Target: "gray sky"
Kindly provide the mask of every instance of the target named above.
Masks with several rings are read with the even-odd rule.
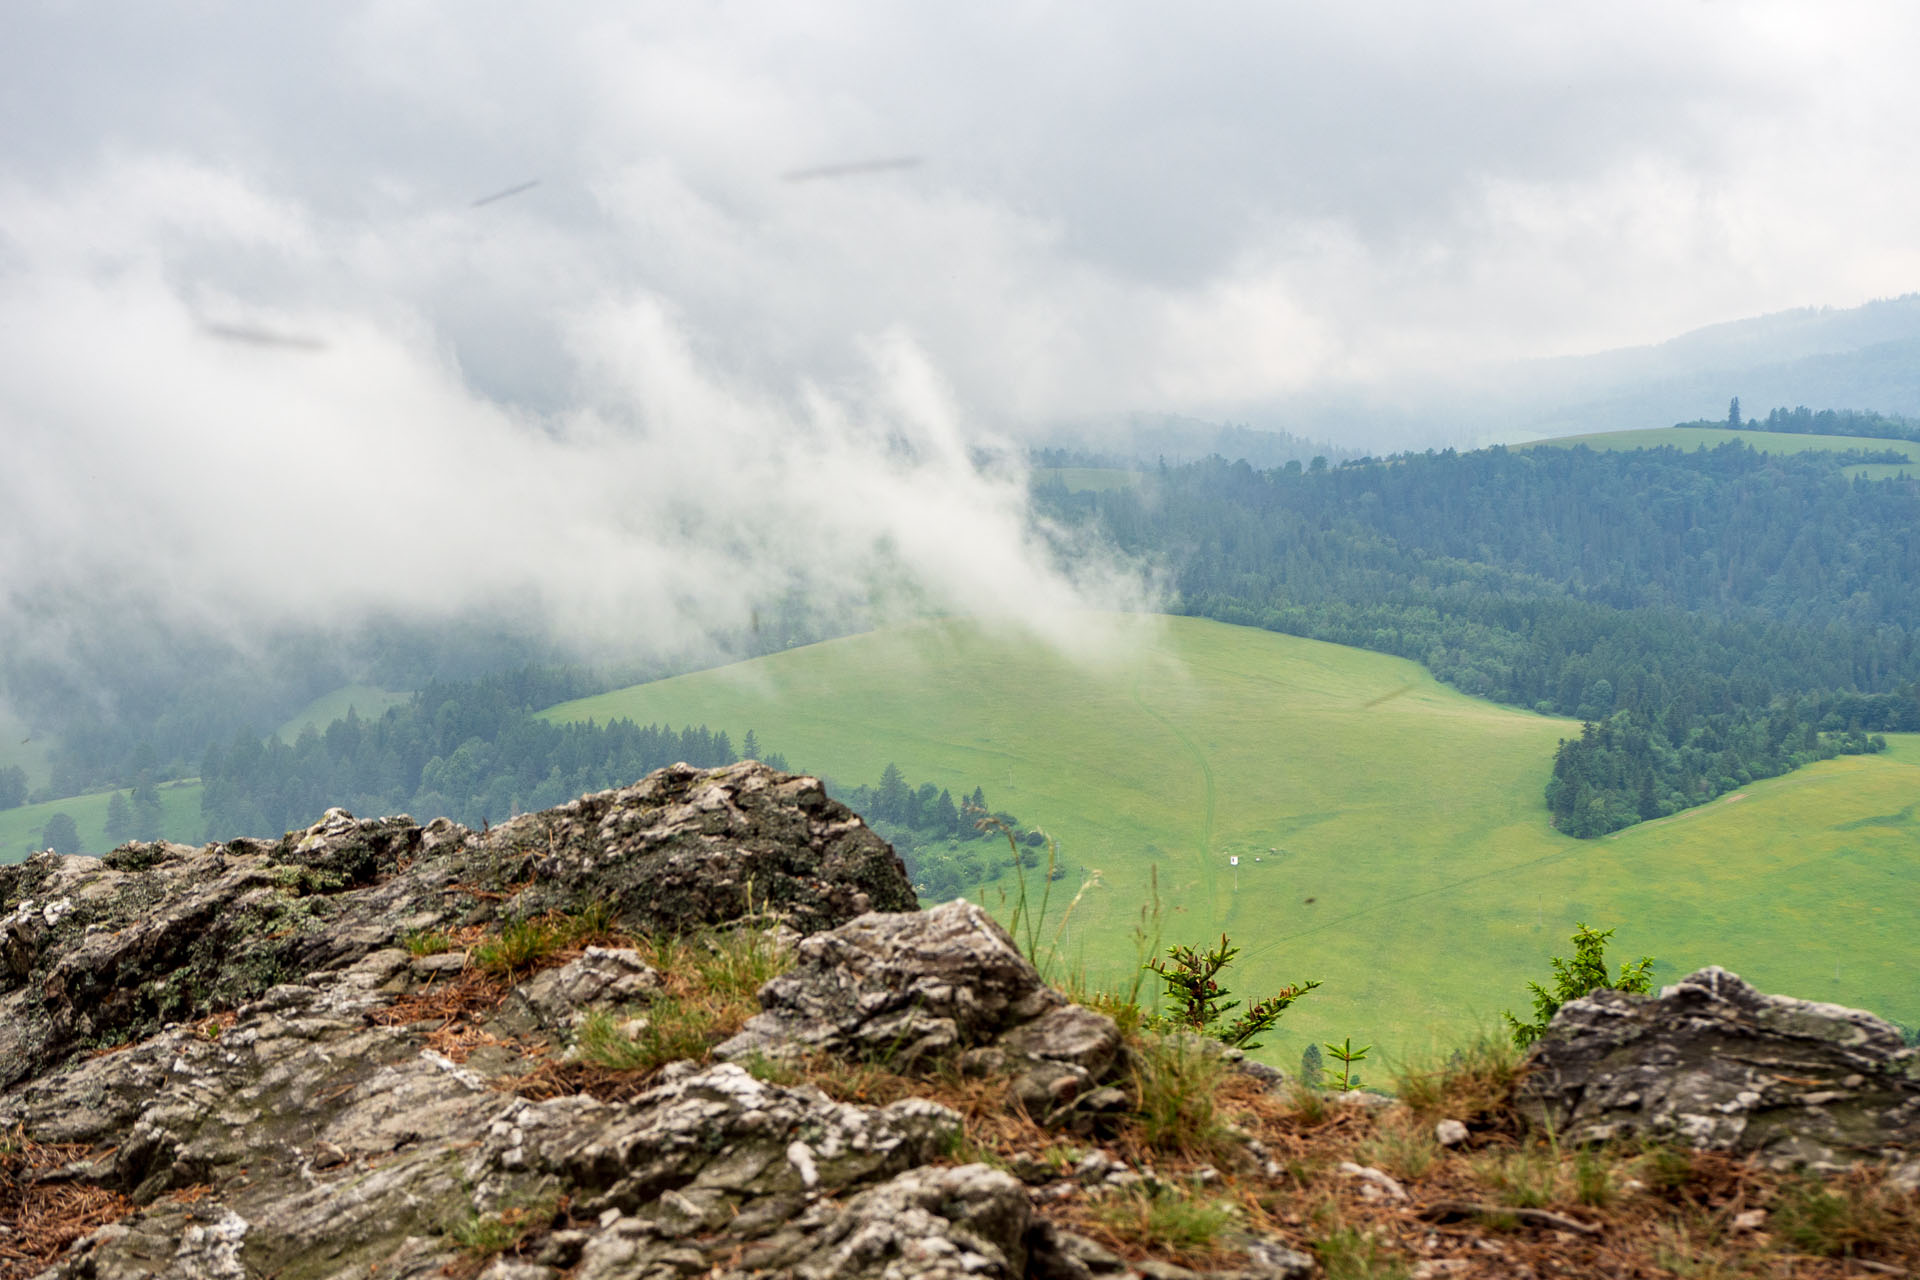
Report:
[[[11,456],[0,482],[0,572],[15,593],[56,575],[115,573],[208,615],[283,620],[313,609],[449,611],[512,596],[577,626],[667,642],[742,619],[751,599],[808,567],[821,590],[860,596],[876,578],[902,580],[943,606],[1015,613],[1126,594],[1104,568],[1077,583],[1035,548],[1014,484],[974,476],[963,446],[1050,420],[1131,409],[1208,415],[1346,380],[1655,341],[1702,324],[1804,304],[1848,305],[1920,287],[1914,226],[1920,8],[1894,3],[1484,3],[922,6],[795,2],[710,5],[188,2],[101,6],[10,0],[0,22],[0,422]],[[919,163],[791,182],[793,171],[906,157]]]

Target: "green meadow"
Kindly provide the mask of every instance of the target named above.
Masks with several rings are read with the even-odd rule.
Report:
[[[50,773],[45,743],[33,735],[31,727],[24,721],[16,717],[4,704],[0,704],[0,769],[18,766],[26,773],[30,788],[39,788],[47,783]]]
[[[1762,453],[1794,453],[1814,451],[1894,451],[1904,454],[1915,466],[1886,463],[1861,464],[1845,468],[1846,475],[1878,479],[1912,475],[1920,470],[1920,443],[1878,438],[1765,432],[1722,428],[1683,428],[1669,427],[1558,437],[1529,442],[1518,447],[1585,445],[1596,450],[1615,451],[1668,447],[1689,450],[1739,441]]]
[[[112,791],[103,791],[0,811],[0,863],[13,863],[44,847],[42,832],[55,813],[65,812],[75,821],[83,852],[102,853],[115,846],[104,833]],[[162,806],[162,836],[167,839],[190,844],[201,843],[206,825],[200,811],[201,786],[197,778],[160,783],[158,788]],[[131,791],[122,791],[131,800]]]
[[[1054,885],[1044,936],[1058,945],[1056,976],[1124,986],[1136,965],[1136,936],[1158,875],[1161,942],[1205,943],[1226,931],[1245,951],[1229,987],[1251,996],[1303,977],[1326,984],[1296,1007],[1262,1055],[1284,1064],[1311,1040],[1350,1037],[1398,1055],[1429,1053],[1526,1006],[1525,989],[1580,921],[1617,929],[1618,956],[1655,955],[1661,981],[1716,962],[1770,989],[1866,1006],[1909,1023],[1920,1022],[1920,995],[1906,982],[1920,925],[1920,897],[1909,889],[1920,866],[1920,743],[1903,738],[1889,755],[1823,763],[1674,819],[1585,843],[1550,828],[1541,796],[1556,743],[1578,725],[1473,700],[1437,682],[1412,661],[1198,619],[1088,615],[1078,620],[1072,652],[956,620],[851,637],[554,707],[548,718],[708,724],[741,737],[748,728],[795,765],[847,784],[876,781],[887,762],[961,794],[982,785],[990,803],[1052,833],[1071,874]],[[1006,917],[1008,877],[974,895]]]

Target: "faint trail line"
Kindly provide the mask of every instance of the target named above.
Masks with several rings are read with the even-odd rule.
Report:
[[[1391,907],[1448,892],[1466,885],[1501,876],[1508,876],[1558,860],[1585,853],[1583,849],[1563,849],[1527,861],[1482,872],[1419,891],[1373,902],[1364,907],[1330,919],[1320,921],[1311,926],[1278,936],[1261,945],[1247,949],[1242,957],[1243,961],[1268,953],[1285,943],[1312,935]]]
[[[1209,762],[1194,742],[1168,717],[1149,706],[1141,695],[1142,674],[1136,673],[1131,692],[1132,700],[1148,715],[1164,726],[1185,748],[1202,773],[1205,797],[1204,816],[1200,854],[1208,905],[1208,933],[1219,917],[1216,907],[1216,879],[1212,856],[1215,823],[1216,789],[1214,775]]]
[[[1362,704],[1361,710],[1371,709],[1411,691],[1417,686],[1413,683],[1407,683]]]

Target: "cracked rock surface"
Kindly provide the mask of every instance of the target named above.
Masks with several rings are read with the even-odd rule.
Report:
[[[1534,1069],[1521,1088],[1520,1103],[1533,1118],[1577,1142],[1644,1133],[1703,1148],[1755,1154],[1774,1165],[1834,1169],[1865,1159],[1896,1159],[1920,1146],[1920,1055],[1904,1046],[1898,1029],[1866,1011],[1761,993],[1729,971],[1709,966],[1648,998],[1604,990],[1562,1006],[1530,1057]]]

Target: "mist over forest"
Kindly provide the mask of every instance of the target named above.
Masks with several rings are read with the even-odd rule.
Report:
[[[489,821],[652,755],[606,747],[581,764],[522,722],[550,702],[921,619],[979,618],[1089,661],[1085,611],[1185,612],[1412,657],[1457,689],[1597,727],[1550,771],[1562,830],[1613,830],[1906,726],[1910,569],[1901,458],[1865,445],[1818,457],[1712,449],[1703,456],[1474,452],[1575,434],[1765,413],[1847,413],[1868,435],[1920,412],[1906,133],[1886,106],[1916,93],[1897,58],[1911,16],[1855,4],[1817,22],[1636,4],[1629,15],[1538,14],[1511,4],[1467,24],[1395,3],[1285,21],[1243,6],[1174,18],[1144,5],[1058,7],[1017,21],[923,13],[878,26],[854,5],[749,6],[706,20],[592,4],[561,25],[500,5],[143,9],[121,20],[36,2],[0,18],[0,104],[35,124],[0,151],[0,802],[140,796],[149,831],[159,786],[199,778],[208,790],[200,836],[298,821],[334,793]],[[240,791],[215,785],[255,741],[278,763]],[[335,733],[354,689],[377,691],[359,734]],[[752,725],[632,725],[632,732],[732,734]]]

